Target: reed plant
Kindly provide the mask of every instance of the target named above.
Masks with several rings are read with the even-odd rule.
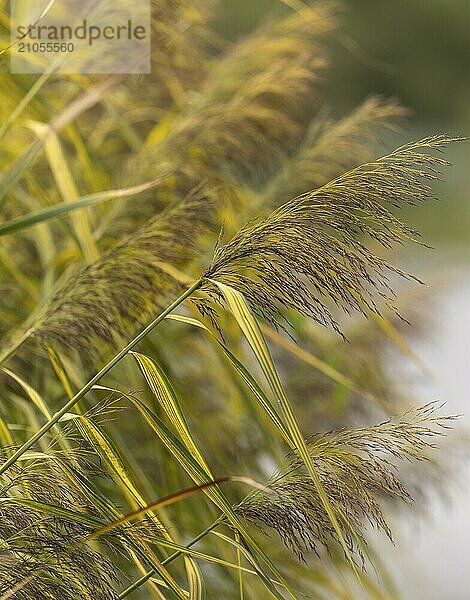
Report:
[[[205,0],[152,0],[152,74],[144,76],[1,75],[0,263],[1,359],[0,370],[0,598],[36,599],[201,598],[397,598],[396,591],[366,534],[371,527],[394,539],[386,515],[424,492],[410,473],[427,463],[430,485],[441,459],[434,446],[454,422],[434,403],[418,408],[400,394],[386,364],[390,345],[417,363],[402,333],[419,296],[419,279],[399,266],[398,246],[426,243],[399,210],[429,200],[440,170],[448,165],[441,152],[460,137],[438,134],[406,143],[401,127],[408,112],[395,101],[371,96],[349,115],[337,117],[322,88],[329,70],[329,46],[336,38],[341,19],[334,2],[285,2],[280,13],[235,43],[222,40],[211,24],[218,6]],[[8,15],[2,1],[2,44],[7,47]],[[400,137],[397,150],[383,148]]]

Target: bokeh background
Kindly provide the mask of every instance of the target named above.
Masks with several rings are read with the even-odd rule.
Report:
[[[446,132],[462,135],[470,135],[470,0],[349,0],[341,3],[343,27],[330,46],[331,65],[321,89],[325,100],[339,116],[347,113],[373,92],[395,98],[411,110],[409,123],[401,139],[408,141],[431,133]],[[431,203],[412,214],[410,218],[434,249],[403,254],[402,261],[426,281],[433,312],[433,328],[418,341],[412,340],[413,348],[426,363],[430,373],[407,372],[404,385],[425,402],[438,398],[446,402],[448,412],[462,414],[460,428],[470,427],[470,398],[468,380],[470,361],[470,142],[453,146],[447,154],[454,167],[446,173],[446,181],[437,185],[442,201]],[[470,536],[470,469],[461,463],[445,498],[429,496],[426,515],[417,519],[408,515],[394,519],[396,545],[393,549],[384,544],[383,557],[397,581],[404,600],[467,600],[470,596],[469,542]],[[235,39],[286,8],[277,0],[221,0],[217,28],[228,38]]]

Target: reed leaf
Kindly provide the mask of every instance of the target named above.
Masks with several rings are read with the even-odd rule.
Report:
[[[58,137],[54,132],[50,130],[48,124],[32,121],[27,124],[39,137],[44,139],[44,146],[49,165],[58,189],[62,198],[65,203],[71,203],[77,201],[80,196],[77,186],[69,166],[68,161],[61,143]],[[91,262],[97,259],[99,255],[93,235],[89,216],[84,208],[78,211],[71,214],[71,221],[79,243],[80,248],[86,261]]]
[[[344,518],[343,513],[337,514],[333,507],[309,453],[298,419],[291,404],[286,395],[274,364],[268,347],[265,341],[258,324],[251,314],[241,293],[219,282],[217,284],[221,291],[234,316],[248,341],[258,361],[275,398],[280,407],[288,434],[288,441],[291,448],[303,463],[310,477],[317,495],[344,550],[346,555],[351,562],[354,569],[354,564],[351,556],[338,519],[342,518],[346,527],[351,529],[351,535],[355,534],[353,527],[348,518]]]
[[[255,379],[247,369],[226,345],[215,337],[211,331],[199,320],[181,315],[172,314],[166,318],[185,323],[202,329],[210,334],[216,339],[230,363],[235,370],[240,376],[263,410],[265,411],[276,428],[281,434],[284,440],[289,443],[289,434],[281,418],[261,387]]]
[[[87,195],[80,198],[72,202],[55,205],[42,209],[32,214],[21,217],[17,217],[7,222],[0,225],[0,236],[9,235],[43,222],[48,221],[67,214],[76,210],[90,206],[105,201],[127,197],[135,195],[151,189],[160,183],[161,179],[156,180],[127,188],[105,191]]]
[[[136,355],[136,359],[147,380],[158,397],[165,397],[164,403],[167,407],[166,413],[170,420],[182,434],[181,442],[147,406],[130,395],[126,395],[140,412],[150,426],[184,469],[198,486],[214,479],[190,433],[182,422],[177,397],[169,382],[155,362],[148,359],[140,363],[140,356]],[[227,519],[239,532],[273,573],[281,580],[292,597],[297,598],[293,591],[264,552],[259,547],[235,513],[230,504],[217,487],[204,489],[205,493],[214,504],[220,509]],[[256,558],[256,571],[274,597],[281,598]]]

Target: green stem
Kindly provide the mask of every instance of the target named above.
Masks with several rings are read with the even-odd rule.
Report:
[[[117,354],[83,387],[29,439],[7,460],[0,466],[0,476],[12,465],[62,418],[80,399],[90,391],[92,387],[118,363],[149,333],[169,314],[188,297],[201,286],[202,280],[198,279],[195,283],[182,294],[169,306],[148,325],[128,344]]]
[[[41,88],[47,81],[52,74],[52,70],[48,69],[36,81],[6,120],[3,123],[0,128],[0,139],[2,139],[11,125],[20,115]]]
[[[121,599],[126,597],[150,579],[156,572],[155,570],[150,570],[128,587],[119,594],[118,598]],[[220,523],[222,519],[220,518],[203,531],[186,545],[187,549],[191,547],[209,533]],[[164,567],[184,553],[181,551],[177,551],[161,562]]]
[[[17,349],[27,340],[31,333],[31,330],[27,328],[23,332],[19,337],[14,340],[11,344],[0,356],[0,365],[1,365],[16,352]]]

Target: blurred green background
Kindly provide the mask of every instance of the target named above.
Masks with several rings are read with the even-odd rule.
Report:
[[[324,99],[338,115],[345,114],[373,92],[398,99],[411,111],[409,127],[401,139],[408,140],[432,133],[445,132],[461,135],[470,135],[470,0],[344,0],[338,5],[343,25],[330,47],[331,65],[322,87]],[[455,248],[458,260],[470,261],[470,204],[468,197],[470,178],[468,164],[470,145],[466,143],[452,148],[448,158],[457,166],[448,172],[443,203],[431,203],[422,211],[417,211],[418,225],[433,246],[444,244],[450,250]],[[289,10],[281,0],[221,0],[217,27],[227,37],[233,39],[249,31],[272,15]]]

